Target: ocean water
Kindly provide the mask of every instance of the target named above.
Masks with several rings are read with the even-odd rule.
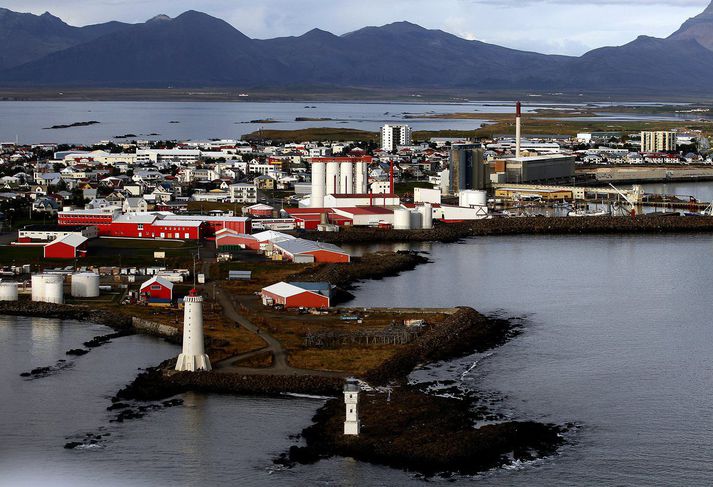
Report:
[[[497,350],[439,364],[412,375],[417,380],[450,379],[495,401],[494,409],[510,419],[577,424],[559,455],[529,464],[513,465],[475,477],[454,479],[461,485],[572,486],[711,485],[713,470],[708,458],[713,447],[713,326],[710,319],[713,300],[713,236],[705,235],[666,236],[494,237],[470,239],[461,244],[419,245],[434,261],[397,277],[362,284],[350,306],[471,306],[484,312],[525,318],[521,334]],[[137,368],[149,366],[178,353],[177,347],[149,337],[136,336],[119,339],[72,361],[73,366],[42,379],[26,380],[19,373],[67,358],[63,352],[108,329],[99,325],[28,318],[1,317],[0,332],[0,485],[227,485],[424,485],[412,474],[338,458],[288,470],[275,469],[272,459],[300,440],[289,437],[306,427],[322,400],[185,395],[185,405],[150,413],[145,418],[120,424],[110,422],[109,398],[137,374]],[[65,450],[63,444],[88,433],[111,433],[97,448]]]
[[[43,101],[39,102],[24,101],[20,102],[0,101],[0,142],[18,141],[22,143],[66,143],[89,144],[129,134],[148,140],[206,140],[210,138],[239,138],[243,135],[261,129],[285,129],[290,130],[315,127],[336,127],[378,131],[384,123],[407,123],[415,130],[475,130],[487,121],[485,117],[465,120],[407,119],[407,115],[465,112],[470,113],[514,113],[514,103],[497,101],[443,104],[405,103],[320,102],[127,102],[123,101],[107,102],[90,101],[82,102]],[[542,103],[534,102],[525,104],[524,111],[528,112],[542,108],[574,109],[583,105]],[[98,120],[97,125],[50,130],[46,127]],[[628,114],[616,115],[608,114],[606,120],[639,118],[648,119],[646,115]],[[323,118],[333,119],[327,121],[295,122],[296,117]],[[280,123],[261,124],[250,121],[271,119]],[[598,104],[603,110],[611,104]]]

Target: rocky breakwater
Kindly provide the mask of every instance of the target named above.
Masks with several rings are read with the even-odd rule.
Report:
[[[359,281],[395,276],[402,272],[413,270],[418,266],[429,262],[428,258],[416,252],[400,251],[398,252],[380,252],[367,254],[361,257],[353,257],[349,264],[322,264],[311,267],[290,277],[289,280],[294,281],[319,282],[327,282],[344,289],[350,289]]]
[[[541,217],[501,218],[449,224],[437,223],[431,230],[388,230],[358,227],[346,228],[339,232],[320,232],[318,236],[307,234],[305,238],[318,238],[323,241],[336,244],[362,243],[441,242],[454,242],[467,237],[507,235],[572,235],[595,234],[652,234],[675,233],[713,233],[713,217],[664,217],[643,215],[636,217],[561,217],[551,218]]]
[[[480,420],[491,415],[476,406],[476,398],[473,393],[462,397],[441,397],[429,394],[421,387],[409,385],[407,376],[416,366],[460,356],[497,347],[518,331],[509,320],[490,319],[469,308],[460,308],[458,312],[428,330],[410,345],[364,376],[371,386],[390,384],[391,394],[372,390],[361,394],[359,409],[362,430],[360,436],[344,436],[345,407],[342,399],[329,400],[316,414],[313,425],[303,431],[304,447],[295,446],[275,461],[282,464],[310,463],[335,455],[412,471],[427,475],[473,474],[508,464],[516,460],[525,461],[554,454],[563,442],[563,427],[535,422],[507,421],[474,426]]]
[[[125,331],[132,328],[131,318],[119,313],[96,309],[86,306],[73,306],[27,301],[17,301],[15,302],[0,302],[0,315],[25,316],[70,320],[85,321],[108,326],[116,330]]]

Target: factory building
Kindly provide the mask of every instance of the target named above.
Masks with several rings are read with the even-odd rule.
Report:
[[[412,143],[412,129],[407,125],[391,125],[387,124],[382,127],[381,132],[381,149],[388,152],[394,152],[398,146],[410,146]]]
[[[281,282],[267,287],[261,290],[261,295],[264,306],[280,305],[286,308],[310,308],[325,309],[330,307],[332,294],[332,286],[328,283],[322,283]]]
[[[121,214],[121,210],[117,208],[110,208],[64,211],[58,213],[58,224],[61,226],[87,226],[89,225],[97,227],[100,236],[109,235],[112,222]]]
[[[523,184],[528,183],[571,183],[575,175],[575,157],[555,154],[529,157],[518,157],[496,161],[494,165],[494,179],[499,183]]]
[[[58,238],[44,246],[44,258],[49,259],[73,259],[85,256],[88,239],[81,235],[72,234]]]
[[[484,160],[482,146],[479,144],[459,144],[451,147],[449,162],[449,168],[450,180],[449,193],[456,194],[464,190],[482,190],[487,188],[489,174],[487,165]]]
[[[310,204],[311,208],[321,208],[325,206],[324,198],[328,195],[343,194],[368,194],[368,165],[374,160],[369,156],[359,157],[319,158],[310,158],[312,182]]]
[[[662,152],[671,152],[676,150],[677,140],[677,132],[673,131],[641,131],[641,153]]]

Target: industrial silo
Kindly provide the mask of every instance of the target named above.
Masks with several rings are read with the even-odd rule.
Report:
[[[354,194],[355,192],[353,186],[353,178],[354,168],[352,162],[342,162],[340,166],[340,194]]]
[[[339,188],[340,166],[340,162],[327,162],[326,165],[326,194],[328,195],[339,194]]]
[[[2,282],[0,285],[0,301],[18,301],[18,283],[14,282]]]
[[[317,162],[313,162],[312,165],[311,198],[310,204],[312,208],[320,208],[324,207],[324,197],[326,194],[326,164]]]
[[[411,217],[409,209],[400,208],[395,210],[394,211],[394,229],[401,230],[407,230],[411,229]]]
[[[64,295],[63,291],[64,281],[64,276],[60,275],[43,275],[44,287],[44,295],[42,301],[44,302],[58,304],[64,304]]]
[[[99,281],[99,276],[92,272],[86,272],[84,273],[77,273],[72,275],[71,286],[71,296],[81,298],[92,298],[100,296]]]

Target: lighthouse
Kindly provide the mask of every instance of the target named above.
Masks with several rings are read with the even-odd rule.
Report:
[[[352,378],[347,380],[344,388],[344,392],[346,411],[346,419],[344,423],[344,435],[353,436],[359,435],[361,426],[358,414],[358,404],[360,388],[357,380]]]
[[[194,288],[184,299],[184,316],[183,345],[182,352],[179,356],[176,366],[176,371],[210,371],[211,367],[210,360],[204,349],[203,323],[202,308],[203,298],[197,294],[197,292]]]

